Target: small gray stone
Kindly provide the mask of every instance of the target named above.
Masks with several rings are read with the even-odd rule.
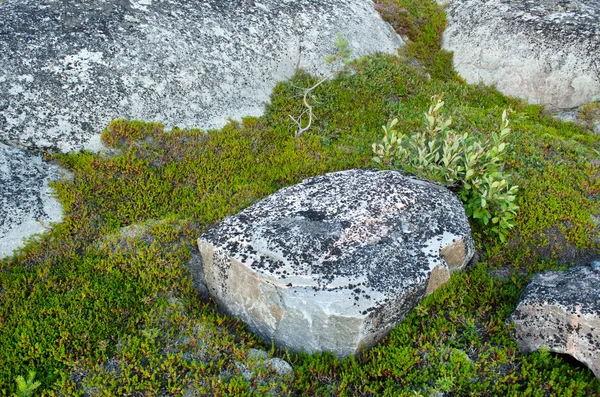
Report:
[[[581,266],[565,271],[550,271],[541,273],[533,277],[530,283],[526,288],[517,307],[510,318],[515,325],[515,338],[523,352],[532,352],[545,346],[549,351],[570,355],[589,367],[598,378],[600,375],[600,274],[586,266]]]
[[[340,356],[357,353],[360,349],[372,346],[411,311],[423,297],[448,281],[450,274],[463,268],[473,255],[474,248],[467,219],[461,201],[443,187],[407,177],[396,171],[350,170],[315,177],[283,189],[234,216],[229,217],[201,236],[198,242],[204,268],[205,282],[211,295],[223,309],[245,321],[257,334],[282,346],[309,352],[328,350]]]
[[[277,374],[281,376],[285,376],[290,374],[294,371],[293,370],[292,366],[286,361],[282,359],[278,358],[273,358],[269,360],[267,365],[274,370]]]
[[[561,121],[566,122],[577,122],[577,117],[579,113],[579,106],[578,108],[562,110],[552,113],[552,117]]]
[[[237,361],[234,364],[246,381],[250,381],[254,376],[254,371],[259,367],[267,367],[276,372],[280,376],[286,376],[293,372],[291,365],[284,360],[277,358],[268,359],[268,353],[263,350],[251,348],[247,356],[248,362],[244,363]]]
[[[592,269],[592,270],[596,271],[600,271],[600,261],[592,261],[590,265]]]
[[[264,360],[268,359],[268,353],[263,350],[251,348],[248,354],[248,359],[253,360]]]

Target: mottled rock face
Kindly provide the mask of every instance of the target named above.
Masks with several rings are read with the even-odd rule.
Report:
[[[446,282],[452,272],[463,268],[472,256],[474,250],[468,222],[460,201],[447,190],[436,185],[406,177],[396,171],[350,170],[311,178],[299,184],[283,189],[236,215],[229,217],[200,237],[198,242],[209,292],[226,311],[241,318],[262,337],[289,348],[311,352],[329,350],[340,356],[356,353],[361,347],[371,346],[409,313],[425,295]]]
[[[456,69],[468,82],[494,84],[502,93],[523,98],[534,104],[546,104],[553,108],[572,108],[600,98],[600,0],[449,0],[447,10],[449,24],[445,33],[443,47],[454,52],[454,61]]]
[[[523,352],[531,352],[546,346],[549,351],[570,355],[589,367],[600,378],[600,271],[586,266],[571,269],[567,271],[557,271],[545,272],[534,276],[524,292],[520,302],[512,316],[516,332],[515,337]]]
[[[217,128],[224,125],[227,118],[260,115],[275,84],[291,76],[297,67],[322,74],[330,70],[323,58],[335,52],[333,44],[339,31],[348,41],[356,57],[373,52],[393,53],[403,43],[375,11],[371,0],[262,0],[258,2],[246,0],[92,0],[83,2],[72,0],[5,0],[0,3],[0,51],[2,58],[0,69],[0,141],[22,147],[67,151],[84,147],[94,149],[100,147],[99,134],[112,118],[153,120],[181,127]]]
[[[40,156],[18,149],[0,143],[0,258],[10,255],[12,251],[22,245],[24,238],[36,233],[42,233],[51,222],[59,222],[62,218],[62,207],[53,196],[48,184],[49,181],[60,177],[61,172],[57,167],[44,162]]]

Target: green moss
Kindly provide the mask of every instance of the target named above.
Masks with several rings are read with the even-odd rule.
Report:
[[[430,74],[432,78],[443,80],[459,79],[453,68],[453,54],[441,48],[443,35],[447,25],[447,20],[443,7],[434,0],[381,0],[376,2],[375,6],[384,20],[388,22],[406,41],[406,47],[402,50],[406,56],[417,59]]]
[[[600,102],[592,102],[586,104],[582,106],[576,118],[581,121],[586,127],[592,129],[596,123],[600,123]]]
[[[158,123],[149,123],[141,121],[130,121],[122,119],[118,119],[110,122],[106,130],[102,133],[101,138],[107,145],[115,147],[121,147],[143,139],[144,138],[156,135],[163,132],[163,126]]]
[[[15,258],[0,261],[0,395],[15,392],[14,378],[35,369],[44,394],[78,395],[87,390],[107,394],[181,395],[193,389],[206,396],[263,395],[274,389],[280,395],[429,395],[438,392],[460,395],[598,395],[600,384],[589,371],[547,353],[521,355],[511,337],[511,328],[505,324],[528,278],[517,272],[505,282],[488,276],[489,262],[453,277],[450,283],[430,296],[377,346],[355,358],[340,360],[328,354],[303,355],[272,348],[270,352],[294,364],[294,378],[280,379],[271,373],[246,382],[236,366],[251,346],[270,349],[239,322],[218,312],[214,304],[195,293],[192,277],[194,240],[211,225],[281,188],[317,174],[356,167],[372,167],[371,143],[379,140],[383,123],[398,116],[398,129],[407,133],[423,128],[423,112],[432,95],[443,92],[447,111],[453,116],[456,128],[484,136],[497,129],[502,108],[513,108],[512,155],[507,166],[522,185],[521,218],[515,230],[516,243],[507,247],[495,241],[476,241],[496,267],[510,261],[510,265],[538,271],[556,266],[539,252],[537,261],[528,254],[542,238],[540,232],[556,226],[571,244],[590,249],[591,215],[598,207],[598,138],[570,123],[557,122],[543,115],[539,106],[529,106],[485,86],[472,86],[456,80],[427,79],[423,71],[396,57],[379,55],[358,60],[350,73],[327,82],[315,90],[315,126],[296,141],[293,137],[295,127],[289,117],[302,111],[301,94],[316,78],[300,73],[276,86],[264,116],[231,123],[219,131],[181,130],[164,131],[158,124],[119,120],[111,123],[102,137],[115,151],[110,156],[85,152],[55,157],[73,172],[73,178],[53,185],[65,209],[65,220],[48,233],[35,237]]]

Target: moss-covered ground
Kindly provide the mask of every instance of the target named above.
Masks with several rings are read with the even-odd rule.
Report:
[[[565,357],[543,352],[522,355],[512,337],[512,328],[506,321],[531,275],[542,270],[566,268],[587,254],[599,254],[599,233],[593,217],[598,215],[600,192],[600,138],[583,127],[550,119],[540,106],[531,106],[482,85],[467,85],[452,74],[430,73],[436,63],[416,65],[404,57],[376,55],[358,60],[351,71],[323,84],[313,92],[315,117],[312,129],[294,140],[295,126],[288,116],[302,113],[302,88],[314,85],[316,78],[300,72],[276,86],[264,116],[231,123],[219,131],[178,130],[165,131],[160,124],[114,120],[103,133],[104,142],[115,150],[101,154],[85,152],[52,157],[73,172],[73,178],[53,184],[64,206],[65,220],[43,235],[35,237],[13,258],[0,261],[0,396],[17,392],[15,378],[34,370],[42,383],[35,395],[229,396],[261,395],[370,396],[600,396],[600,381],[586,368]],[[341,361],[329,354],[306,355],[280,350],[257,338],[235,319],[220,313],[212,302],[197,295],[187,263],[196,259],[194,240],[211,225],[287,185],[318,174],[357,167],[374,167],[370,145],[381,138],[381,126],[394,117],[399,118],[398,129],[408,133],[424,127],[423,113],[433,95],[443,93],[447,112],[453,116],[455,129],[485,135],[499,127],[502,109],[512,108],[511,152],[506,166],[520,186],[518,221],[508,245],[484,239],[474,228],[482,262],[453,277],[450,282],[428,297],[376,347]],[[266,367],[257,367],[256,375],[247,381],[238,368],[251,347],[261,348],[293,365],[294,376],[280,377]]]

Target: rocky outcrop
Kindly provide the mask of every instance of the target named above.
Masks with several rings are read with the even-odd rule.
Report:
[[[467,219],[461,202],[445,188],[407,177],[396,171],[350,170],[315,177],[279,191],[238,214],[229,217],[200,237],[198,241],[207,289],[221,307],[246,322],[255,333],[284,347],[311,352],[327,350],[342,356],[355,353],[362,348],[371,346],[404,318],[424,296],[448,281],[451,273],[463,268],[473,255],[474,248]]]
[[[534,104],[546,104],[553,108],[573,108],[600,98],[600,0],[445,0],[449,23],[444,36],[443,48],[454,52],[455,69],[470,83],[484,82],[489,85],[494,85],[505,94],[523,98]]]
[[[48,185],[49,181],[59,179],[63,173],[57,166],[44,162],[41,156],[8,146],[0,143],[0,258],[11,255],[14,250],[23,244],[23,239],[37,233],[42,233],[53,222],[59,222],[62,218],[62,206],[53,196],[52,192]]]
[[[395,52],[402,42],[389,26],[380,19],[370,0],[283,1],[161,0],[88,1],[60,0],[0,0],[0,142],[16,147],[46,151],[66,152],[83,148],[95,150],[102,147],[99,136],[110,120],[118,117],[160,121],[169,126],[211,128],[224,126],[227,119],[261,114],[275,83],[291,76],[298,67],[314,73],[327,73],[330,67],[323,59],[335,51],[333,44],[339,31],[348,41],[356,57],[373,52]],[[0,187],[0,232],[0,256],[9,252],[27,235],[43,231],[37,220],[46,222],[60,220],[59,208],[50,202],[45,180],[48,172],[34,156],[3,147],[2,184],[10,173],[10,185]],[[32,160],[30,166],[23,163],[25,158]]]
[[[544,346],[550,351],[569,355],[588,366],[596,376],[600,378],[600,269],[584,266],[564,271],[549,271],[534,276],[524,292],[512,318],[515,325],[515,337],[523,352],[532,352]]]
[[[83,147],[95,149],[100,147],[99,134],[111,119],[122,118],[159,121],[169,126],[211,128],[224,126],[227,119],[261,114],[275,84],[291,76],[296,68],[323,74],[330,70],[323,58],[335,52],[333,44],[339,32],[349,41],[355,56],[373,52],[395,53],[402,41],[377,14],[371,0],[263,0],[259,1],[183,0],[76,1],[72,0],[3,0],[0,6],[0,141],[22,147],[67,151]]]

